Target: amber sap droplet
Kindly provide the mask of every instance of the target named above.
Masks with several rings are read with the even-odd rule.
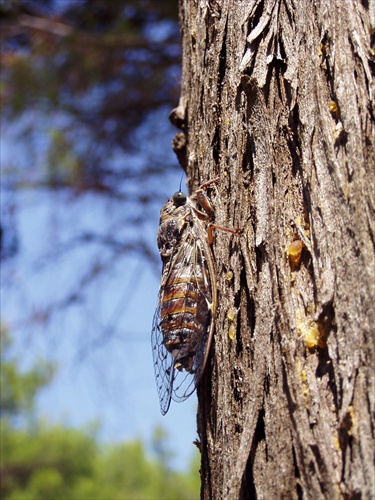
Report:
[[[329,104],[329,108],[330,112],[333,117],[334,118],[338,118],[338,116],[339,108],[337,103],[333,101],[330,101]]]
[[[235,337],[236,329],[234,324],[232,322],[231,325],[230,324],[228,334],[230,339],[233,340]]]
[[[294,240],[289,246],[287,250],[287,252],[289,259],[291,263],[297,266],[300,263],[301,259],[302,253],[304,246],[303,242],[299,240]]]
[[[320,44],[319,50],[318,52],[318,56],[326,56],[327,52],[327,48],[324,44]]]
[[[226,279],[229,281],[231,281],[233,278],[233,273],[232,271],[228,271],[226,275]]]
[[[314,349],[318,347],[322,349],[327,347],[325,334],[322,326],[319,322],[311,321],[308,326],[304,334],[305,338],[305,343],[306,347],[310,349]]]
[[[230,308],[227,313],[227,316],[230,321],[233,321],[235,317],[236,313],[236,310],[234,308]]]

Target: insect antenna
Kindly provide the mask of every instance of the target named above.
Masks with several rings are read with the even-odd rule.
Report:
[[[182,180],[184,174],[183,173],[180,180],[179,191],[180,192],[181,192]]]

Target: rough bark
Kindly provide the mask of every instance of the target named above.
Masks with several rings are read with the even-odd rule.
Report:
[[[174,144],[180,160],[187,169],[190,191],[203,182],[219,175],[218,187],[211,191],[218,225],[244,228],[240,236],[217,232],[214,247],[219,295],[215,334],[210,359],[199,389],[198,429],[202,459],[202,499],[265,498],[371,498],[374,491],[374,254],[374,81],[374,4],[357,0],[285,1],[180,0],[183,58],[181,103],[171,118],[182,130]]]

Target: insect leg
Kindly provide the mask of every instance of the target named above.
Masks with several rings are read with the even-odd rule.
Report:
[[[195,210],[196,214],[202,219],[214,219],[214,210],[208,198],[204,192],[204,188],[210,185],[219,181],[219,177],[208,181],[200,186],[200,188],[195,192],[194,196],[204,211],[205,212]],[[210,222],[207,227],[208,242],[211,246],[214,240],[213,235],[213,229],[216,229],[233,234],[237,234],[241,233],[241,229],[230,229],[216,224],[212,222]]]
[[[203,189],[210,185],[219,181],[221,179],[218,177],[215,178],[210,180],[200,185],[199,189]]]
[[[207,228],[208,242],[211,246],[214,240],[213,235],[213,230],[215,229],[232,234],[239,234],[243,231],[240,229],[230,229],[213,223],[209,223]]]

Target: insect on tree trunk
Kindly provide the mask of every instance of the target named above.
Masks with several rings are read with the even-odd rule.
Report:
[[[218,225],[243,229],[241,236],[217,232],[213,246],[219,301],[213,343],[207,367],[198,388],[198,429],[202,459],[202,499],[283,498],[371,498],[374,491],[374,229],[374,45],[375,15],[373,2],[346,0],[292,2],[288,0],[245,1],[221,0],[180,0],[183,58],[182,93],[179,107],[171,113],[171,119],[181,130],[174,142],[174,149],[187,171],[190,193],[202,183],[219,175],[219,182],[209,190]]]

